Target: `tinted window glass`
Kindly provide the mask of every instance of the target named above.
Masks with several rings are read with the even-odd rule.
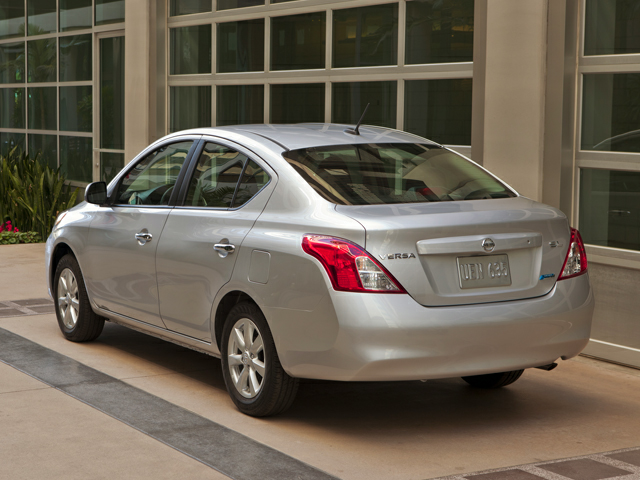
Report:
[[[100,25],[123,22],[125,15],[125,4],[124,0],[96,0],[95,5],[95,24]]]
[[[25,151],[25,133],[16,133],[0,132],[0,155],[4,156],[8,155],[11,150],[16,149],[20,153],[21,151]]]
[[[250,160],[247,165],[233,203],[234,208],[241,206],[248,202],[253,197],[268,183],[270,178],[266,172],[257,164]]]
[[[204,12],[211,12],[212,0],[171,0],[170,7],[170,16],[174,16],[194,14]]]
[[[219,23],[217,29],[217,69],[218,73],[264,71],[264,19],[256,19],[238,22]]]
[[[0,45],[0,83],[19,83],[24,82],[25,56],[25,42],[19,42]]]
[[[581,169],[580,188],[580,214],[579,225],[582,236],[585,242],[590,244],[623,249],[640,250],[640,172],[606,170],[594,169]]]
[[[415,0],[407,3],[406,24],[406,64],[444,63],[455,62],[469,62],[473,60],[474,4],[474,0],[447,0],[435,2],[431,0]]]
[[[266,1],[262,0],[217,0],[217,10],[224,10],[238,8],[242,8],[246,7],[264,5]]]
[[[57,130],[57,110],[56,87],[37,87],[37,88],[28,88],[28,128],[42,130]]]
[[[74,87],[60,87],[59,93],[60,97],[60,130],[65,131],[92,132],[92,86],[76,86]]]
[[[192,145],[193,141],[187,141],[164,146],[150,154],[141,161],[137,163],[135,167],[129,171],[119,186],[116,196],[115,204],[148,205],[168,205],[171,194],[179,173]]]
[[[271,123],[287,123],[320,122],[324,122],[325,98],[325,84],[285,84],[283,85],[271,85]]]
[[[397,82],[392,81],[384,82],[363,82],[333,83],[332,110],[332,122],[339,123],[356,124],[361,117],[367,104],[371,104],[365,117],[364,124],[375,125],[392,128],[396,128]]]
[[[0,89],[0,128],[25,128],[25,110],[24,93],[25,89],[19,88],[17,89]]]
[[[91,28],[92,16],[92,0],[59,0],[59,28],[60,32],[86,28]]]
[[[57,169],[57,137],[53,135],[28,134],[28,148],[30,157],[38,159],[41,163],[49,166],[53,169]]]
[[[92,164],[93,152],[93,139],[89,137],[60,136],[60,162],[61,170],[68,179],[88,183],[92,182],[93,170]]]
[[[581,145],[582,150],[593,150],[631,152],[640,152],[640,118],[637,114],[640,110],[640,73],[623,73],[617,74],[609,73],[607,74],[585,74],[583,84],[582,134]]]
[[[170,87],[170,132],[174,132],[186,129],[211,126],[212,122],[211,117],[211,86],[182,86],[180,87]]]
[[[217,126],[246,124],[263,123],[264,119],[264,85],[226,85],[224,86],[217,86],[217,115],[216,122]]]
[[[80,81],[92,79],[92,45],[91,34],[73,36],[61,37],[59,41],[60,59],[60,81]]]
[[[27,42],[28,56],[28,69],[27,74],[29,82],[56,82],[56,38],[50,38],[52,39],[36,40]]]
[[[21,1],[5,1],[0,2],[0,23],[3,27],[0,31],[0,39],[4,39],[19,36],[25,36],[25,31],[24,27],[25,23],[25,14],[24,3]]]
[[[170,75],[188,74],[211,73],[212,36],[211,35],[212,26],[210,25],[202,25],[174,28],[170,29]]]
[[[191,180],[185,203],[186,206],[192,206],[226,208],[231,206],[238,182],[247,157],[232,149],[211,143],[207,143],[200,157],[195,171]]]
[[[584,54],[591,55],[629,54],[640,52],[640,6],[637,1],[629,0],[587,0],[585,8],[585,21]]]
[[[325,50],[326,18],[325,12],[271,18],[271,70],[291,70],[321,68],[325,68]]]
[[[57,31],[56,30],[56,0],[27,0],[28,24],[28,35],[38,35]],[[22,3],[17,1],[13,3]]]
[[[100,152],[100,179],[105,182],[109,183],[124,166],[124,154],[111,152]]]
[[[124,37],[100,38],[100,88],[99,92],[100,100],[100,148],[124,149],[124,52]]]
[[[434,79],[432,80],[409,80],[405,82],[405,103],[404,130],[427,138],[442,144],[453,145],[471,145],[472,86],[473,79]]]
[[[433,202],[513,197],[514,193],[476,165],[453,153],[435,146],[416,144],[361,144],[309,148],[287,152],[284,157],[308,183],[323,197],[329,201],[341,205],[360,205]]]
[[[333,12],[333,68],[349,67],[387,65],[397,65],[397,47],[398,3],[381,5],[338,10]]]

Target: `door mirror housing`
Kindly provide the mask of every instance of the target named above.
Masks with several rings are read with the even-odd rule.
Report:
[[[85,201],[88,203],[103,206],[107,205],[108,201],[107,190],[107,185],[103,180],[98,182],[94,182],[88,185],[85,191]]]

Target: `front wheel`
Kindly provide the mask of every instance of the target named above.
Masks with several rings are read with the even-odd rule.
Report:
[[[511,384],[518,380],[525,370],[517,370],[515,371],[503,372],[490,374],[471,376],[462,377],[462,379],[472,386],[477,388],[492,389],[503,387]]]
[[[104,326],[104,318],[100,317],[92,310],[79,265],[75,257],[68,253],[59,262],[54,273],[53,286],[54,301],[56,314],[59,326],[66,339],[76,342],[84,342],[93,340],[101,334]]]
[[[229,394],[237,407],[241,412],[251,416],[263,417],[281,413],[290,407],[295,397],[299,381],[285,372],[279,360],[271,333],[263,314],[258,307],[250,303],[240,303],[231,310],[224,325],[221,346],[221,355],[224,380]]]

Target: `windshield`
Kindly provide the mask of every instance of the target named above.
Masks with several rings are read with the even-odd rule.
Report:
[[[339,205],[365,205],[434,202],[516,197],[514,192],[473,163],[454,153],[433,145],[396,143],[390,144],[368,144],[325,146],[296,150],[284,153],[284,157],[309,184],[326,200]]]

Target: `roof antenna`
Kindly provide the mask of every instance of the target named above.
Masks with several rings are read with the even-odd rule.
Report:
[[[362,122],[365,116],[370,105],[370,103],[368,103],[360,119],[354,129],[346,129],[345,132],[346,133],[354,135],[360,135],[359,129]]]

